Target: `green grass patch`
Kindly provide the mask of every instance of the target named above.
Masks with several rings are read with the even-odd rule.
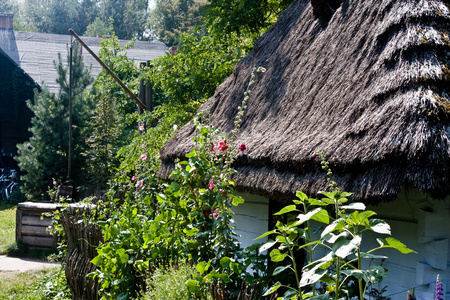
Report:
[[[66,299],[70,299],[70,294],[65,283],[64,270],[60,267],[56,267],[54,268],[24,272],[4,272],[0,271],[0,300],[13,299],[29,300]]]
[[[6,249],[7,245],[15,243],[15,237],[16,215],[16,206],[8,204],[0,204],[0,254],[5,254]]]

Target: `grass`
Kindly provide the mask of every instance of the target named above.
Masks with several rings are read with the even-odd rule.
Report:
[[[0,204],[0,254],[5,254],[6,248],[7,245],[11,245],[15,242],[16,210],[16,206],[7,204]]]
[[[13,299],[29,300],[60,299],[68,299],[63,297],[59,298],[53,296],[49,299],[50,293],[51,293],[47,283],[43,279],[51,277],[57,279],[62,270],[59,266],[54,268],[24,272],[4,272],[0,271],[0,300]],[[63,289],[59,288],[58,290],[62,291]]]

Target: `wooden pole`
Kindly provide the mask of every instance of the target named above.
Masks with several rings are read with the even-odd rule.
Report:
[[[140,99],[135,95],[133,93],[118,77],[91,49],[87,46],[75,32],[71,29],[69,29],[69,31],[80,43],[94,58],[116,81],[131,97],[141,109],[146,110],[146,107]]]
[[[73,73],[72,69],[73,59],[73,46],[72,37],[71,39],[70,51],[69,80],[69,129],[68,134],[69,138],[68,151],[68,169],[67,180],[70,181],[71,177],[71,166],[72,146],[72,124],[73,120],[72,111],[72,95]]]

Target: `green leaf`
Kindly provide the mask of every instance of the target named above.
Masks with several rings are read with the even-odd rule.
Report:
[[[300,220],[296,223],[296,226],[300,225],[307,221],[311,219],[317,214],[319,214],[316,220],[319,221],[325,221],[322,223],[328,223],[329,221],[328,214],[326,211],[321,208],[315,208],[315,209],[311,211],[306,214],[300,214],[296,217]]]
[[[280,250],[276,249],[275,249],[270,252],[271,261],[272,260],[274,262],[280,262],[284,260],[287,256],[287,254],[281,253]]]
[[[226,268],[229,267],[230,263],[231,263],[231,259],[228,257],[224,257],[220,259],[220,266],[221,264],[222,268]]]
[[[281,273],[287,269],[288,269],[292,266],[290,265],[286,265],[288,266],[280,266],[275,269],[273,273],[273,276],[277,275]]]
[[[201,262],[196,265],[197,272],[201,275],[208,269],[209,265],[210,264],[206,265],[208,264],[204,261]]]
[[[360,202],[354,202],[356,203],[352,203],[348,205],[342,206],[341,207],[342,209],[346,209],[361,210],[365,210],[366,208],[365,204]]]
[[[232,200],[232,204],[235,206],[236,206],[245,202],[245,201],[242,197],[236,196],[234,195]]]
[[[298,211],[296,207],[296,205],[291,205],[287,206],[280,210],[279,212],[273,214],[276,215],[280,215],[294,211]]]
[[[374,283],[381,282],[386,275],[386,270],[381,266],[370,266],[364,273],[364,280],[368,283]]]
[[[345,258],[351,254],[355,253],[358,248],[360,247],[362,239],[361,236],[358,235],[349,240],[345,237],[341,237],[337,239],[335,243],[333,245],[333,251],[337,257]]]
[[[269,249],[277,243],[277,241],[270,241],[266,243],[259,248],[259,253],[261,253]]]
[[[385,239],[377,239],[377,240],[382,248],[393,248],[404,254],[411,253],[416,253],[415,251],[408,248],[402,243],[396,239],[391,237],[389,237]]]
[[[308,198],[308,196],[304,193],[300,191],[297,191],[296,194],[297,198],[298,198],[303,202],[305,202]]]
[[[322,238],[329,233],[334,231],[335,230],[339,230],[343,228],[344,226],[344,224],[343,219],[338,219],[334,221],[323,230],[321,234],[321,238]]]
[[[380,234],[385,234],[390,235],[391,233],[391,229],[389,224],[383,220],[377,219],[373,219],[369,221],[371,231],[372,230]]]
[[[290,288],[292,289],[287,290],[284,294],[282,299],[285,300],[289,300],[295,297],[296,299],[297,297],[298,291],[294,289]]]
[[[282,286],[278,281],[277,283],[272,286],[263,296],[265,296],[269,295],[273,293],[277,290]]]
[[[329,224],[330,219],[329,216],[328,211],[324,210],[326,209],[321,209],[315,214],[311,217],[311,219],[322,223]]]
[[[258,237],[253,240],[255,240],[260,239],[272,234],[276,233],[276,230],[272,230],[272,231],[265,232],[265,233]]]
[[[310,198],[309,201],[310,205],[319,206],[325,206],[329,204],[325,202],[317,199]]]
[[[377,255],[369,253],[361,252],[361,257],[365,259],[386,259],[389,257],[382,255]]]

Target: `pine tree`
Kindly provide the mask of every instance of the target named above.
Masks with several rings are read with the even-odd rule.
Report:
[[[67,55],[67,61],[65,65],[59,53],[58,58],[54,63],[58,74],[57,82],[60,87],[58,94],[51,93],[45,85],[41,93],[35,92],[34,102],[28,101],[27,105],[34,114],[32,118],[30,131],[32,135],[28,141],[18,146],[18,155],[16,159],[19,163],[20,170],[26,174],[21,177],[24,182],[22,190],[31,200],[40,200],[45,198],[45,191],[54,178],[62,181],[67,179],[68,151],[69,139],[68,134],[69,124],[69,72],[70,54]],[[83,100],[83,92],[87,86],[91,84],[93,80],[90,74],[90,70],[86,68],[76,43],[74,43],[72,68],[73,79],[72,83],[73,111],[72,142],[74,146],[72,152],[72,178],[77,185],[83,182],[84,157],[80,154],[85,151],[84,133],[88,124],[92,107],[90,103]]]

